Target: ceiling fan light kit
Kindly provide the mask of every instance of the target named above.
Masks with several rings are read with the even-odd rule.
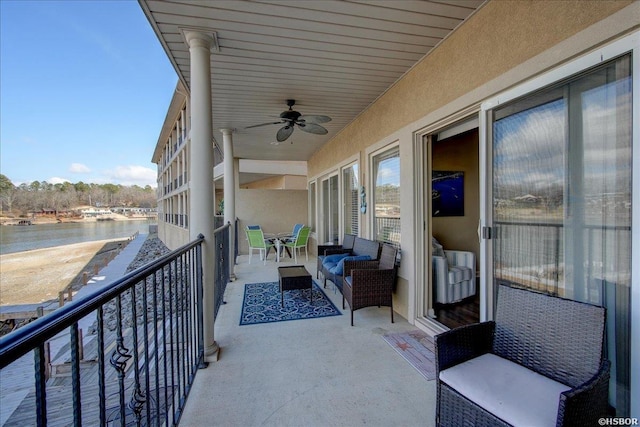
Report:
[[[268,125],[277,124],[284,124],[284,126],[279,129],[276,135],[277,142],[283,142],[292,135],[296,125],[301,130],[305,132],[320,135],[324,135],[328,133],[327,129],[320,125],[319,123],[326,123],[332,120],[330,117],[322,115],[311,115],[305,116],[292,108],[295,104],[295,99],[288,99],[287,102],[289,109],[283,112],[279,116],[281,120],[276,122],[270,122],[249,126],[244,129],[246,129]]]

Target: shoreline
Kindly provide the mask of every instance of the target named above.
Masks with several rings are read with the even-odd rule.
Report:
[[[84,285],[83,280],[83,273],[93,274],[94,270],[103,267],[128,244],[129,239],[116,238],[77,243],[46,248],[35,249],[0,255],[0,263],[2,270],[0,277],[0,306],[6,306],[24,304],[39,304],[58,299],[60,292],[68,289],[75,291]]]
[[[130,217],[113,213],[108,218],[99,218],[95,217],[87,218],[60,218],[48,216],[44,216],[32,218],[16,217],[18,218],[0,217],[0,225],[3,226],[20,226],[18,227],[61,223],[92,223],[104,221],[134,221],[157,220],[157,216],[132,216]],[[29,221],[30,225],[23,225],[18,223],[21,221]]]

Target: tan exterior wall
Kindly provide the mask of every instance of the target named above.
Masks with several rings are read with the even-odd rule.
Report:
[[[264,179],[239,186],[244,189],[277,189],[300,190],[305,190],[307,187],[307,180],[306,176],[288,175],[283,175]]]
[[[355,120],[315,154],[308,162],[308,176],[316,176],[344,159],[365,149],[371,144],[504,73],[514,67],[628,5],[633,1],[559,1],[493,0],[483,7]]]
[[[236,210],[239,220],[239,229],[238,245],[240,254],[248,254],[248,247],[244,232],[245,226],[253,224],[259,224],[265,232],[273,233],[290,232],[296,223],[306,223],[308,216],[307,190],[273,190],[251,189],[240,189],[236,194]]]
[[[189,230],[184,228],[179,227],[171,224],[166,223],[163,221],[158,221],[158,236],[162,242],[166,245],[169,250],[174,250],[188,243],[189,241]]]

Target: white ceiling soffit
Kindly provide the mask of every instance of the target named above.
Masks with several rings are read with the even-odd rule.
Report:
[[[189,53],[180,28],[200,28],[217,35],[219,50],[211,56],[213,116],[213,129],[234,128],[234,155],[239,158],[273,160],[308,160],[311,155],[362,112],[453,30],[481,6],[483,0],[409,1],[336,1],[332,0],[280,1],[241,1],[235,0],[199,1],[174,1],[138,0],[183,82],[190,87]],[[328,115],[333,120],[322,124],[328,131],[327,135],[308,134],[297,128],[285,142],[276,144],[276,132],[282,127],[277,124],[248,129],[248,126],[279,120],[279,114],[287,109],[286,99],[296,99],[294,110],[307,115]],[[214,137],[221,142],[221,133],[216,131]]]

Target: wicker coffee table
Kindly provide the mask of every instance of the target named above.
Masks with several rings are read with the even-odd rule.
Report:
[[[310,302],[313,303],[313,297],[312,280],[311,275],[304,266],[285,266],[283,267],[278,267],[279,279],[279,287],[281,294],[281,306],[284,307],[284,291],[288,290],[303,289],[310,289]]]

